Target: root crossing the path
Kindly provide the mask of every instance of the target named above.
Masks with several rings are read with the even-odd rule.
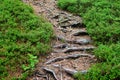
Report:
[[[83,74],[87,73],[87,72],[91,65],[95,62],[95,58],[93,54],[91,52],[95,47],[91,44],[93,43],[84,25],[83,25],[81,17],[74,15],[73,14],[59,9],[56,4],[57,2],[57,0],[24,0],[22,1],[32,6],[34,10],[37,15],[42,15],[47,19],[53,24],[54,32],[56,36],[56,37],[53,41],[52,46],[53,50],[46,58],[42,63],[38,63],[38,64],[35,71],[33,76],[28,79],[31,80],[75,80],[73,76],[74,73],[80,72]]]

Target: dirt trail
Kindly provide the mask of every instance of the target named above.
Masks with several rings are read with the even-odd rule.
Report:
[[[38,64],[37,68],[32,78],[27,80],[75,80],[72,75],[77,72],[80,71],[81,71],[81,73],[85,74],[91,65],[92,64],[94,63],[95,59],[94,54],[93,56],[90,50],[92,50],[95,48],[92,44],[92,41],[87,32],[85,27],[82,23],[82,21],[80,17],[78,16],[76,16],[68,12],[58,9],[57,5],[56,7],[57,0],[26,0],[23,1],[25,2],[32,5],[35,11],[38,15],[41,14],[45,16],[53,25],[54,26],[54,30],[56,37],[56,38],[52,44],[53,48],[53,50],[46,59],[46,60],[43,61],[43,63]]]

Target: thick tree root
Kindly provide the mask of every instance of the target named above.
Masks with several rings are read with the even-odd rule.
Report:
[[[85,39],[80,39],[76,40],[65,40],[70,43],[81,44],[81,45],[90,43],[92,41]]]
[[[57,36],[58,40],[60,40],[71,43],[80,44],[82,45],[85,44],[91,43],[91,40],[85,39],[72,40],[65,39],[63,36]]]
[[[85,74],[89,71],[85,70],[78,71],[76,70],[67,68],[63,67],[62,66],[63,71],[64,71],[69,74],[72,75],[73,75],[79,72],[82,74]],[[60,68],[60,66],[59,65],[55,65],[53,64],[54,67]]]
[[[95,56],[88,54],[73,54],[71,55],[70,55],[62,57],[57,57],[53,59],[46,62],[45,64],[51,64],[49,63],[60,61],[66,59],[73,59],[81,57],[88,57],[93,58]]]
[[[90,38],[90,37],[85,28],[86,27],[83,23],[81,18],[80,17],[73,14],[69,13],[68,12],[59,10],[56,5],[57,4],[57,0],[40,0],[34,1],[32,0],[33,4],[33,8],[38,11],[34,11],[41,14],[43,14],[43,16],[47,18],[53,25],[54,26],[55,34],[58,35],[56,38],[55,44],[57,44],[57,45],[53,45],[53,52],[44,60],[44,59],[42,60],[43,62],[39,64],[38,64],[37,68],[38,66],[40,70],[39,71],[41,72],[35,72],[35,74],[34,75],[36,80],[75,80],[71,77],[73,77],[73,75],[79,72],[81,72],[81,74],[85,74],[89,71],[87,71],[88,68],[91,64],[91,59],[94,59],[95,56],[90,54],[84,54],[88,51],[85,50],[93,50],[95,47],[91,45],[92,41]],[[77,53],[81,51],[83,51],[83,53],[82,54],[78,53],[80,54]],[[43,61],[49,58],[50,59],[45,62]],[[70,54],[64,54],[68,52],[72,53]],[[41,68],[40,68],[41,66],[45,66]],[[68,75],[66,74],[70,74],[70,76]],[[81,70],[82,68],[82,71],[78,71]],[[56,54],[53,53],[56,52]],[[80,58],[83,57],[83,59]],[[28,1],[30,0],[26,0]],[[60,65],[57,65],[58,64]]]
[[[63,28],[58,28],[58,30],[60,30],[65,33],[67,32],[71,32],[73,30],[69,29]]]
[[[81,30],[77,31],[71,34],[74,36],[84,35],[88,35],[89,34],[85,31],[87,30]]]
[[[53,46],[53,48],[65,48],[69,46],[68,44],[64,43],[65,44],[61,44]]]
[[[59,80],[56,75],[56,74],[53,70],[46,68],[42,68],[46,71],[52,73],[55,79],[55,80]]]
[[[54,50],[55,53],[65,53],[74,51],[78,51],[91,50],[95,48],[96,47],[91,46],[89,47],[83,46],[81,47],[73,47],[62,50]]]
[[[53,67],[56,67],[60,69],[61,68],[63,72],[65,72],[73,76],[75,74],[79,72],[82,74],[85,74],[89,71],[85,70],[78,71],[76,70],[67,68],[57,65],[53,65]],[[52,73],[52,74],[55,79],[55,80],[59,80],[59,79],[56,74],[55,71],[46,67],[42,69],[44,69],[44,70],[50,73]],[[62,75],[63,75],[63,74],[62,73]],[[62,79],[62,78],[61,77],[61,79]]]
[[[72,69],[66,68],[63,67],[63,70],[68,73],[68,74],[73,75],[79,72],[82,74],[86,74],[87,72],[87,70],[77,71]]]
[[[49,77],[43,73],[40,73],[38,70],[36,71],[32,74],[38,77],[42,77],[47,79],[48,80],[47,78]]]

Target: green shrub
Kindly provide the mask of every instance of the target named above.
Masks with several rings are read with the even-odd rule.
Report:
[[[109,46],[107,45],[100,45],[94,52],[96,56],[99,60],[101,63],[99,63],[95,65],[93,65],[86,75],[85,74],[83,78],[83,75],[79,73],[75,74],[75,77],[79,78],[77,79],[80,80],[119,80],[120,78],[120,62],[119,64],[120,60],[120,43],[118,44],[113,44]]]
[[[119,70],[120,64],[112,66],[112,64],[102,63],[98,64],[97,64],[91,67],[91,68],[88,72],[88,73],[84,75],[79,73],[75,74],[74,76],[79,80],[119,80],[120,78],[120,68]]]
[[[67,10],[71,12],[77,11],[76,6],[76,0],[58,0],[59,2],[58,1],[58,6],[62,9]]]
[[[65,8],[65,10],[73,12],[73,13],[76,13],[83,17],[83,22],[86,26],[87,30],[89,34],[97,45],[99,47],[93,51],[95,55],[98,59],[98,63],[97,63],[91,67],[87,74],[84,74],[84,75],[80,73],[75,74],[75,77],[79,80],[119,80],[120,78],[120,43],[120,7],[120,1],[116,0],[112,1],[114,0],[78,0],[71,3],[75,3],[75,4],[71,6],[72,5],[67,5],[67,8]],[[62,6],[65,6],[66,4],[60,2],[63,0],[59,0],[58,3],[59,4],[61,3]],[[74,12],[71,10],[76,7],[75,11]],[[59,7],[63,9],[61,6],[58,5]],[[69,3],[71,2],[70,0]],[[70,7],[71,9],[68,8]]]
[[[117,2],[107,1],[108,0],[104,1],[94,2],[94,3],[91,7],[91,9],[87,10],[85,14],[83,15],[84,21],[85,25],[86,23],[87,29],[89,33],[95,41],[103,43],[118,43],[116,42],[120,40],[120,29],[119,25],[120,25],[119,21],[118,21],[115,19],[120,19],[120,15],[116,15],[118,14],[118,11],[116,10],[120,10],[120,8],[118,5],[117,9],[113,9],[115,8],[111,6],[116,6]],[[116,12],[116,14],[114,13],[111,12]],[[119,5],[119,2],[118,3]]]
[[[98,46],[98,48],[94,50],[94,54],[95,54],[97,58],[98,56],[99,61],[100,61],[104,62],[102,61],[106,62],[110,62],[115,59],[117,60],[120,60],[119,58],[120,56],[120,43],[116,44],[106,45],[102,45]],[[118,61],[118,62],[119,62],[120,61]]]
[[[21,73],[25,73],[25,75],[28,74],[28,70],[32,70],[35,65],[37,61],[36,61],[37,57],[35,57],[36,59],[34,60],[34,56],[37,56],[45,54],[51,51],[50,43],[51,39],[53,36],[52,24],[51,24],[45,20],[42,16],[36,16],[33,12],[33,8],[23,3],[19,0],[3,0],[1,1],[0,2],[0,79],[5,80],[3,79],[9,80],[7,79],[11,80],[13,76],[13,74],[11,75],[10,73],[15,73],[22,69],[22,65],[26,65],[30,68],[25,69],[18,73],[21,75]],[[32,63],[31,60],[31,59],[33,59]],[[15,75],[14,77],[16,77]],[[19,77],[20,79],[20,76]]]
[[[67,1],[59,0],[58,3],[58,5],[60,8],[64,9],[62,6],[64,6],[66,6],[65,10],[71,11],[71,12],[79,14],[83,17],[84,20],[83,21],[87,28],[88,32],[93,39],[93,40],[97,42],[97,44],[100,43],[108,44],[112,42],[117,43],[120,39],[120,26],[119,28],[120,22],[119,23],[120,19],[120,1],[114,1],[110,0],[109,2],[109,0],[103,1],[98,0],[94,1],[95,0],[77,0],[77,3],[76,1],[76,0],[65,2]],[[75,3],[77,4],[72,5],[72,6],[68,4],[67,7],[66,4],[68,3]],[[59,6],[59,4],[63,5],[61,6]],[[79,6],[79,8],[76,7]]]

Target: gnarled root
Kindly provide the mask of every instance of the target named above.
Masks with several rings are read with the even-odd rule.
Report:
[[[73,59],[81,57],[88,57],[93,58],[95,56],[88,54],[73,54],[71,55],[70,55],[62,57],[58,57],[53,59],[46,62],[46,64],[51,64],[49,63],[60,61],[66,59]]]

